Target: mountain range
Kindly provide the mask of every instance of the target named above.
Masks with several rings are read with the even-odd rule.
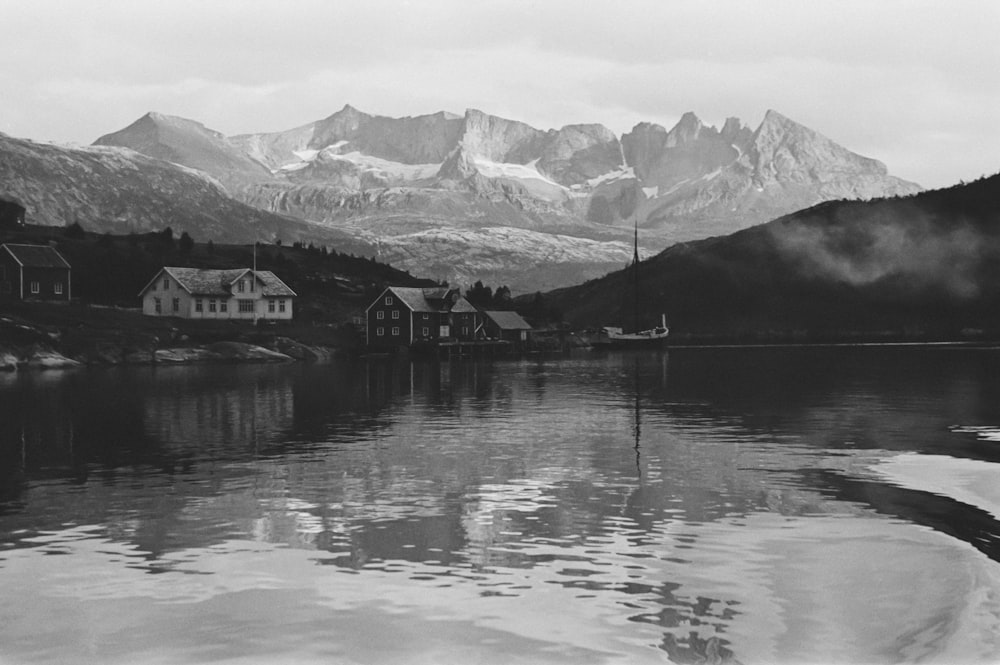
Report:
[[[400,118],[371,115],[348,106],[324,119],[285,131],[227,137],[192,120],[149,112],[122,130],[100,137],[91,148],[58,147],[2,137],[0,149],[35,163],[25,170],[0,168],[1,192],[18,200],[42,223],[85,222],[91,230],[121,231],[167,223],[200,239],[306,240],[371,255],[414,273],[466,286],[476,280],[509,285],[515,293],[542,291],[594,278],[621,267],[630,260],[633,223],[638,226],[645,256],[675,243],[731,233],[826,200],[908,195],[920,191],[920,186],[892,177],[881,162],[858,155],[772,110],[755,130],[730,117],[719,130],[686,113],[672,129],[644,122],[620,137],[598,123],[543,130],[475,110]],[[131,183],[126,194],[112,186],[120,178]]]

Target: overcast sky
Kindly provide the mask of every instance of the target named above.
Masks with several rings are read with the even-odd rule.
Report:
[[[893,174],[933,188],[1000,172],[1000,3],[995,0],[759,0],[705,1],[333,0],[0,0],[0,132],[32,140],[87,144],[152,110],[193,119],[227,135],[284,130],[326,117],[348,103],[368,113],[397,117],[474,108],[546,129],[577,123],[601,122],[620,135],[642,120],[670,127],[688,110],[718,128],[730,115],[755,128],[770,107],[861,154],[884,161]]]

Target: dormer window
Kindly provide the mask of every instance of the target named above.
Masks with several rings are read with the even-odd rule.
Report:
[[[240,279],[237,283],[237,290],[240,294],[241,293],[245,292],[245,281]]]

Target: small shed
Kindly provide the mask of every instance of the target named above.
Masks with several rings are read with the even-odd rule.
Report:
[[[487,338],[503,340],[522,345],[529,343],[532,327],[515,311],[493,311],[487,310],[483,311],[484,319],[484,330]]]
[[[0,246],[0,298],[14,298],[21,300],[69,301],[71,297],[71,266],[54,247],[43,245],[34,245],[7,243]]]

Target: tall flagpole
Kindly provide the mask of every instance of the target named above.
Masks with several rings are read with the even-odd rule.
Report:
[[[255,326],[257,322],[257,308],[256,287],[256,281],[257,263],[256,254],[257,240],[254,238],[253,245],[253,261],[252,276],[251,289],[254,294],[253,307],[253,316],[252,318]]]

